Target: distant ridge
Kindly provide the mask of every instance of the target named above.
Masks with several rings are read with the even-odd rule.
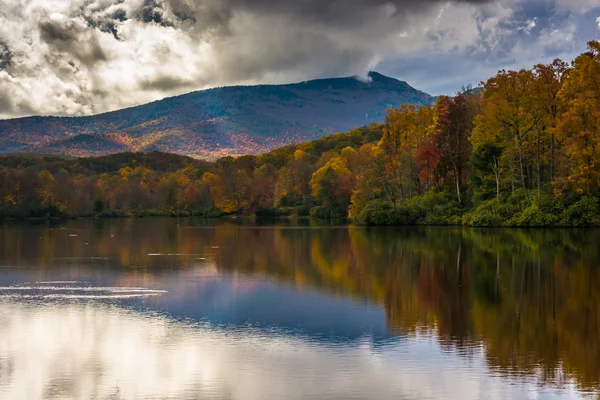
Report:
[[[351,77],[320,79],[291,84],[222,87],[193,92],[133,107],[92,116],[78,117],[34,117],[0,120],[0,153],[19,152],[76,156],[93,156],[128,151],[162,151],[210,159],[225,155],[255,154],[294,142],[308,141],[329,133],[344,131],[376,121],[382,121],[387,107],[405,104],[429,104],[435,98],[410,86],[405,82],[371,71],[366,80]]]

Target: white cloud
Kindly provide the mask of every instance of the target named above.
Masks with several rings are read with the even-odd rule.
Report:
[[[285,1],[275,3],[268,1],[218,0],[21,0],[8,2],[0,12],[0,117],[37,114],[88,114],[117,109],[203,88],[233,84],[282,83],[327,76],[362,75],[386,60],[420,54],[452,53],[460,63],[461,58],[506,60],[509,53],[515,60],[538,54],[540,46],[566,46],[566,40],[572,40],[571,49],[577,45],[576,31],[570,32],[556,16],[556,27],[543,26],[539,15],[524,15],[518,0],[503,0],[487,3],[477,1],[453,3],[421,2],[409,0],[351,0],[351,6],[312,0],[303,2]],[[593,6],[596,1],[536,0],[541,2],[554,1],[562,13],[579,12]],[[431,77],[422,89],[433,89]],[[398,78],[409,79],[399,70]],[[315,9],[305,10],[310,3]]]
[[[556,0],[556,5],[559,9],[574,13],[580,14],[584,14],[589,11],[595,8],[599,7],[598,0]]]
[[[552,28],[544,29],[541,33],[539,41],[539,45],[550,47],[559,48],[567,50],[574,50],[573,48],[576,43],[575,35],[577,28],[574,24],[568,24],[562,27],[553,29]]]
[[[517,28],[517,29],[525,32],[529,35],[531,35],[531,31],[537,26],[536,21],[537,17],[534,18],[525,22],[525,25],[522,26]]]

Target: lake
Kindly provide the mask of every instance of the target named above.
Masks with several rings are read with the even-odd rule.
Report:
[[[483,230],[448,227],[377,228],[240,221],[222,221],[212,225],[199,219],[141,219],[22,223],[4,222],[0,232],[0,399],[433,399],[546,399],[597,398],[600,391],[600,230]]]

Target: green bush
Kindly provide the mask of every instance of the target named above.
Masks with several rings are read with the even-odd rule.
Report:
[[[260,210],[255,213],[256,217],[263,218],[289,217],[294,213],[295,209],[292,207],[278,207],[265,209]]]
[[[428,225],[456,225],[461,223],[461,213],[460,206],[453,193],[443,192],[438,192],[430,191],[420,196],[416,197],[411,200],[410,207],[414,212],[422,215],[418,223]]]
[[[503,226],[516,215],[521,211],[518,206],[512,202],[504,201],[495,198],[484,202],[477,207],[463,216],[462,219],[463,224],[469,226]]]
[[[225,215],[222,211],[217,208],[213,208],[206,212],[204,216],[207,218],[217,218],[221,217]]]
[[[168,215],[168,216],[173,217],[187,217],[191,216],[191,213],[185,210],[178,210],[176,211],[171,211]]]
[[[553,215],[557,220],[557,224],[559,217],[562,213],[568,206],[566,199],[562,197],[555,197],[552,192],[552,186],[547,187],[540,197],[539,206],[543,213]]]
[[[134,215],[130,212],[125,210],[119,209],[112,209],[108,210],[105,210],[101,213],[96,214],[96,217],[105,218],[124,218],[133,216]]]
[[[500,226],[521,227],[566,226],[587,226],[596,224],[600,222],[597,218],[598,212],[597,200],[590,198],[584,198],[568,207],[565,199],[553,196],[549,187],[540,194],[534,190],[529,191],[517,190],[512,195],[486,201],[481,204],[463,216],[462,220],[464,225],[475,226]]]
[[[310,209],[310,217],[320,219],[328,219],[329,217],[329,213],[328,209],[325,208],[320,206],[315,206]]]
[[[307,206],[300,206],[296,208],[296,216],[301,217],[305,217],[310,215],[310,212],[311,208]]]
[[[391,202],[383,200],[376,200],[368,203],[367,204],[360,213],[356,222],[365,225],[415,225],[421,216],[420,212],[410,207],[402,206],[394,206]]]
[[[206,218],[218,218],[227,215],[217,208],[214,208],[208,207],[206,208],[201,208],[195,209],[189,213],[192,216],[194,216]]]
[[[167,214],[163,211],[158,209],[149,209],[145,210],[139,210],[134,213],[135,217],[151,217],[160,216],[164,216]]]
[[[512,226],[527,227],[532,227],[555,226],[558,222],[558,218],[552,214],[544,213],[538,204],[534,203],[528,207],[522,212],[509,221]]]
[[[564,210],[561,216],[561,224],[571,226],[595,226],[600,225],[600,220],[598,203],[598,199],[596,198],[584,196],[581,199]]]
[[[310,209],[310,215],[312,218],[323,219],[346,219],[348,214],[337,208],[329,207],[315,206]]]

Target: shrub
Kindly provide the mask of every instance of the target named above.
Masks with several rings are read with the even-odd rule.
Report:
[[[584,196],[581,199],[564,210],[561,216],[561,224],[571,226],[593,226],[600,225],[600,220],[598,202],[596,198]]]
[[[329,212],[326,208],[319,206],[315,206],[310,209],[310,215],[312,218],[323,219],[328,219],[329,217]]]
[[[471,226],[496,226],[529,227],[555,226],[559,225],[574,226],[583,226],[600,223],[600,221],[594,219],[598,211],[598,205],[596,199],[584,198],[566,209],[566,199],[553,196],[548,189],[540,194],[536,191],[517,190],[512,195],[486,201],[482,203],[473,210],[463,216],[463,224]]]
[[[132,213],[125,210],[119,209],[112,209],[108,210],[104,210],[102,213],[96,214],[97,217],[106,218],[124,218],[133,216],[133,214]]]
[[[347,214],[338,208],[330,207],[315,206],[310,209],[310,215],[312,218],[323,219],[343,219],[347,218]]]
[[[300,206],[296,208],[296,215],[299,217],[305,217],[310,215],[310,212],[311,208],[307,206]]]
[[[401,206],[394,207],[394,206],[391,202],[382,200],[377,200],[368,202],[359,215],[356,222],[365,225],[415,225],[421,216],[418,211],[409,207]]]
[[[507,225],[508,221],[520,212],[519,207],[512,202],[504,201],[495,198],[484,202],[479,205],[479,206],[462,217],[462,221],[464,225],[473,226],[500,226]]]
[[[552,226],[557,224],[558,220],[556,216],[552,214],[544,213],[538,204],[534,203],[528,207],[521,213],[510,220],[510,221],[513,226],[528,227],[533,227]]]
[[[460,205],[452,193],[444,192],[438,192],[430,191],[420,196],[416,197],[411,200],[410,206],[413,211],[421,215],[419,223],[430,225],[453,225],[460,224],[461,218],[461,214]]]
[[[540,198],[539,205],[542,212],[546,214],[550,214],[555,216],[557,220],[556,222],[559,223],[558,218],[567,207],[566,201],[564,197],[555,197],[552,193],[552,188],[550,187],[547,191],[543,192]]]
[[[135,216],[138,217],[159,216],[164,216],[167,214],[163,211],[158,209],[149,209],[145,210],[139,210],[134,213]]]
[[[256,217],[265,218],[287,217],[292,215],[294,212],[294,208],[290,207],[278,207],[265,209],[260,210],[255,213]]]
[[[191,216],[191,213],[185,210],[180,210],[176,211],[171,211],[169,214],[170,217],[187,217]]]
[[[207,218],[218,218],[223,216],[225,215],[227,215],[217,208],[213,208],[203,215]]]

